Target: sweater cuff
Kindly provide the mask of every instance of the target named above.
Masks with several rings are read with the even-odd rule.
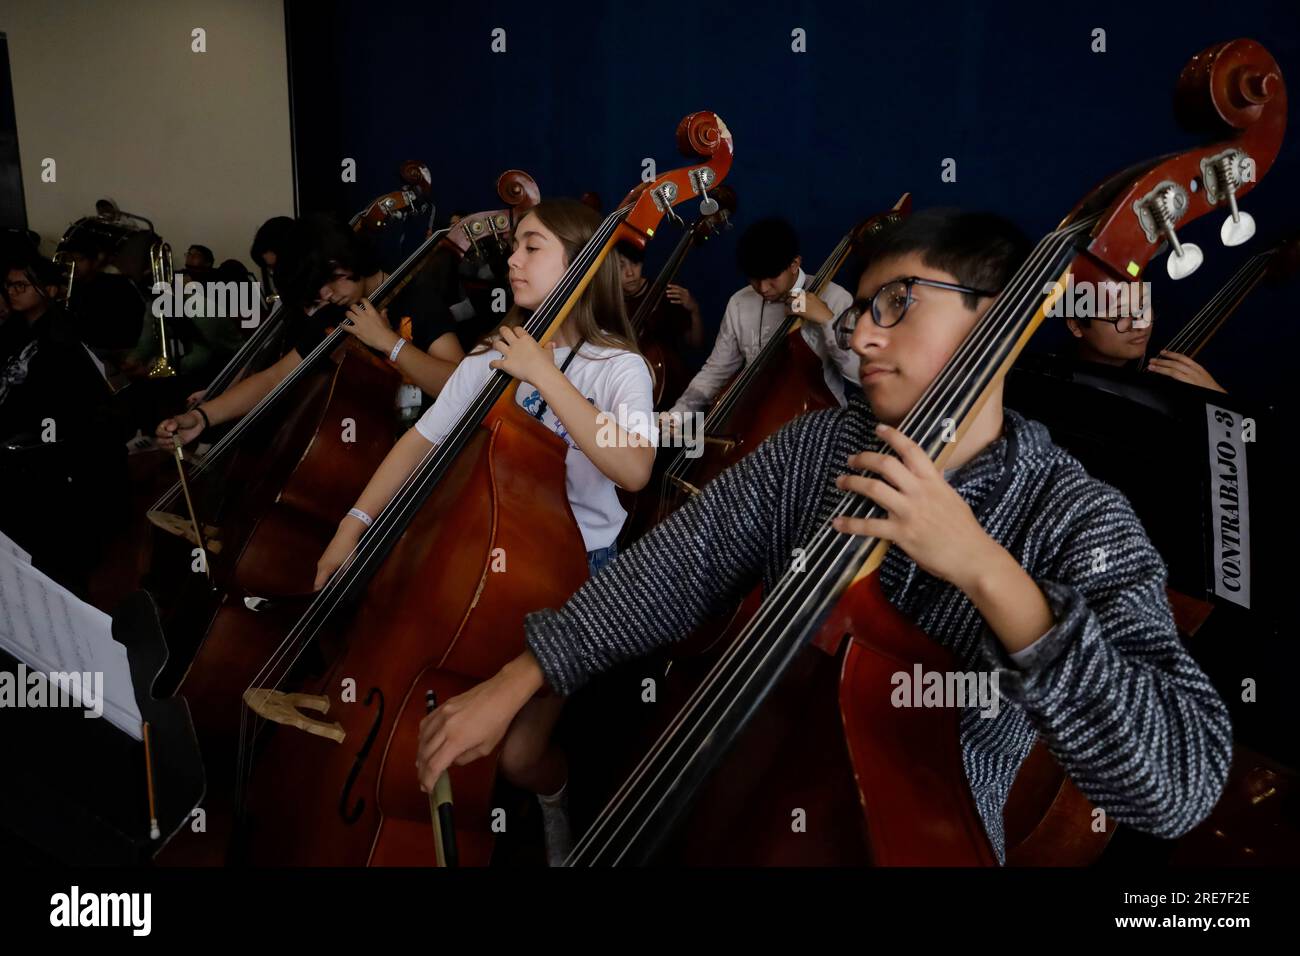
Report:
[[[559,695],[568,696],[585,683],[590,676],[591,670],[582,660],[577,650],[575,635],[566,628],[561,614],[552,608],[528,614],[525,618],[525,642],[537,659],[547,684]]]
[[[999,689],[1011,701],[1024,702],[1041,697],[1047,692],[1054,664],[1081,638],[1090,612],[1082,593],[1073,587],[1055,582],[1039,580],[1038,584],[1048,602],[1055,624],[1032,644],[1018,652],[1014,658],[986,625],[982,637],[983,652],[998,673]]]

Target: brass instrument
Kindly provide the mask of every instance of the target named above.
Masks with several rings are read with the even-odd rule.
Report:
[[[170,244],[155,236],[155,241],[151,243],[149,249],[150,271],[152,281],[151,288],[156,289],[160,282],[164,287],[173,284],[174,268]],[[157,319],[160,345],[160,353],[150,366],[146,375],[150,380],[175,376],[177,372],[170,362],[170,347],[164,317],[159,315]]]
[[[60,270],[62,277],[59,301],[65,305],[70,301],[75,275],[75,263],[71,255],[65,251],[57,251],[51,259]]]

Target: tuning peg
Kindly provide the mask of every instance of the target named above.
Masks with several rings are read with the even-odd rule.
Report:
[[[1238,182],[1236,171],[1237,163],[1235,155],[1227,156],[1220,160],[1218,168],[1221,178],[1221,188],[1226,194],[1231,214],[1224,222],[1221,228],[1221,240],[1225,246],[1231,247],[1246,243],[1255,233],[1256,229],[1254,219],[1250,214],[1239,210],[1235,195]]]
[[[703,199],[699,207],[701,215],[705,216],[709,216],[717,213],[720,207],[716,200],[709,196],[705,187],[701,186],[701,192]]]
[[[1149,241],[1154,242],[1162,235],[1169,243],[1172,251],[1166,262],[1167,272],[1172,279],[1182,279],[1196,271],[1203,262],[1203,254],[1199,247],[1192,243],[1180,243],[1173,226],[1189,205],[1187,194],[1182,187],[1171,181],[1159,183],[1146,197],[1135,203],[1135,209]]]
[[[684,226],[684,222],[674,208],[673,203],[677,195],[677,188],[669,181],[654,191],[656,203],[668,218],[680,226]]]
[[[1201,161],[1202,179],[1206,185],[1208,200],[1214,204],[1225,198],[1230,208],[1230,216],[1221,226],[1220,237],[1225,246],[1233,247],[1244,243],[1256,234],[1255,224],[1252,215],[1239,210],[1235,194],[1241,182],[1240,168],[1248,161],[1248,156],[1239,149],[1233,148]]]
[[[710,216],[718,212],[720,207],[716,200],[710,197],[707,191],[708,187],[714,183],[715,179],[713,172],[707,166],[691,170],[690,175],[693,189],[703,197],[699,209],[702,216]]]
[[[1224,245],[1231,247],[1243,244],[1253,237],[1256,231],[1255,221],[1249,213],[1239,211],[1236,216],[1231,216],[1225,220],[1221,228],[1221,239]]]
[[[1203,254],[1200,248],[1194,243],[1179,243],[1171,227],[1167,234],[1174,248],[1166,261],[1167,272],[1171,279],[1179,280],[1195,272],[1203,262]]]

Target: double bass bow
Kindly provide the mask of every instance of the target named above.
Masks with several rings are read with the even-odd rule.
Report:
[[[769,862],[870,862],[887,865],[992,865],[997,861],[973,801],[961,762],[957,712],[954,708],[906,709],[891,706],[891,674],[916,662],[931,671],[951,671],[955,663],[947,650],[931,640],[885,599],[877,574],[890,542],[836,532],[828,520],[807,543],[802,561],[783,575],[754,618],[576,845],[567,865],[618,865],[652,860],[672,828],[688,827],[694,850]],[[1123,281],[1140,276],[1166,242],[1171,246],[1169,273],[1186,275],[1197,255],[1176,237],[1175,228],[1209,213],[1218,205],[1201,186],[1202,163],[1227,149],[1239,150],[1255,164],[1258,176],[1237,190],[1244,196],[1276,159],[1285,123],[1286,98],[1276,61],[1255,41],[1236,39],[1194,56],[1179,78],[1179,100],[1214,118],[1209,128],[1228,139],[1140,164],[1093,189],[1036,247],[897,428],[942,467],[960,437],[1046,315],[1068,274],[1085,281]],[[808,807],[813,799],[842,813],[829,841],[804,841],[790,826],[790,807]],[[688,812],[716,773],[747,781],[743,801],[723,801],[708,818]],[[880,517],[884,512],[867,497],[845,492],[833,510],[835,516]],[[793,705],[774,717],[785,737],[743,735],[747,727],[772,728],[767,701]],[[745,743],[743,756],[762,751],[762,771],[723,760],[729,749]],[[802,677],[807,693],[785,694],[791,677]],[[823,776],[813,778],[798,772],[812,763]]]
[[[445,700],[487,676],[521,649],[523,615],[562,602],[587,578],[586,552],[565,492],[565,443],[522,410],[515,401],[516,380],[500,370],[491,375],[444,440],[429,452],[363,536],[360,543],[246,689],[239,769],[251,860],[311,864],[433,864],[435,856],[428,800],[415,786],[411,771],[427,692]],[[704,201],[731,168],[731,134],[717,115],[705,112],[688,115],[677,128],[678,145],[697,161],[638,187],[601,225],[523,327],[541,344],[550,341],[618,241],[645,245],[670,207],[696,198]],[[492,850],[494,758],[449,771],[455,796],[454,841],[461,864],[483,865]],[[294,676],[296,661],[325,634],[343,628],[332,641],[345,649],[329,670],[304,682]]]

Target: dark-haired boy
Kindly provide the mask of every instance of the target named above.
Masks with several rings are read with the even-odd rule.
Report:
[[[1096,316],[1073,316],[1067,319],[1067,328],[1075,340],[1073,357],[1079,361],[1118,367],[1140,368],[1183,382],[1221,392],[1226,391],[1202,365],[1189,356],[1165,350],[1149,361],[1145,359],[1155,318],[1154,309],[1148,301],[1139,308],[1126,307],[1126,303],[1102,304]]]
[[[301,224],[302,231],[276,253],[276,281],[287,306],[295,309],[316,305],[314,315],[301,314],[290,349],[274,364],[242,380],[218,396],[157,425],[156,436],[161,447],[190,443],[208,427],[241,417],[253,408],[322,343],[329,327],[347,316],[346,330],[387,358],[413,383],[431,397],[439,392],[465,354],[454,331],[454,322],[431,280],[423,272],[411,280],[381,313],[367,299],[387,278],[369,241],[334,220],[317,219]],[[398,332],[409,319],[410,341]]]
[[[993,849],[1004,858],[1003,808],[1018,768],[1039,736],[1085,795],[1112,820],[1168,838],[1184,833],[1210,813],[1224,785],[1231,753],[1231,729],[1225,704],[1179,642],[1165,593],[1165,568],[1123,495],[1093,479],[1036,424],[1003,407],[999,382],[956,445],[945,472],[896,428],[979,321],[1023,258],[1027,246],[1014,226],[995,216],[935,210],[916,214],[876,240],[851,309],[835,325],[861,360],[862,393],[850,395],[847,408],[811,413],[787,425],[583,586],[562,609],[531,613],[525,623],[527,650],[493,677],[443,705],[422,722],[417,764],[421,786],[428,790],[448,765],[492,752],[501,739],[515,764],[547,756],[515,717],[544,686],[566,696],[600,672],[690,634],[709,614],[739,601],[760,577],[770,589],[790,568],[792,554],[824,526],[845,491],[866,495],[889,513],[881,519],[833,519],[835,532],[879,536],[894,543],[878,573],[886,598],[955,657],[961,669],[996,674],[1000,708],[962,708],[959,737],[966,779]],[[651,599],[664,579],[680,583],[672,603]],[[880,441],[894,448],[897,458],[867,450]]]
[[[793,227],[782,219],[770,218],[755,222],[742,233],[737,246],[737,264],[749,283],[729,299],[711,355],[669,410],[669,421],[680,414],[705,410],[737,371],[755,359],[786,319],[796,292],[803,289],[808,279],[802,268],[798,237]],[[801,330],[807,343],[824,363],[827,386],[842,405],[845,399],[844,381],[857,381],[857,356],[833,347],[828,327],[810,322]],[[821,300],[831,314],[837,314],[852,302],[848,291],[830,281],[821,292]],[[817,297],[810,292],[804,297],[811,310]]]

